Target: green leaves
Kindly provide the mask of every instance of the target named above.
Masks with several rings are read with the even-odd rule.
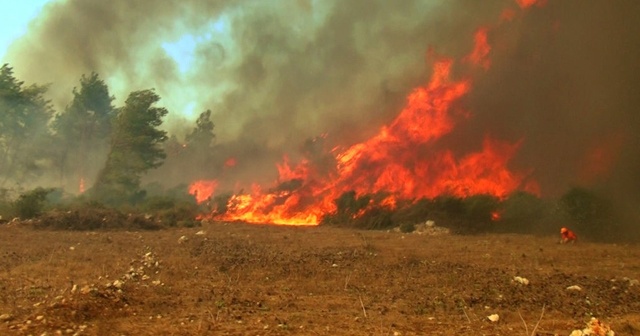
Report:
[[[125,106],[120,109],[114,123],[109,155],[104,168],[99,176],[94,189],[93,195],[106,203],[115,204],[132,201],[140,196],[140,177],[150,169],[159,167],[166,156],[161,144],[168,139],[166,132],[157,128],[162,124],[162,119],[168,112],[165,108],[155,107],[160,98],[153,90],[143,90],[131,93],[125,102]]]
[[[10,181],[16,184],[23,182],[31,176],[41,173],[46,166],[49,158],[48,146],[51,135],[48,124],[53,112],[48,100],[43,97],[48,87],[35,85],[26,86],[14,77],[12,68],[6,64],[0,68],[0,157],[0,187],[4,186]]]
[[[80,88],[74,88],[72,100],[63,113],[57,115],[52,125],[55,135],[56,144],[55,149],[56,165],[63,185],[75,188],[79,180],[92,180],[102,167],[108,146],[111,133],[111,125],[115,112],[112,102],[114,98],[110,96],[108,88],[104,81],[99,78],[98,74],[93,73],[89,76],[83,75],[80,80]]]

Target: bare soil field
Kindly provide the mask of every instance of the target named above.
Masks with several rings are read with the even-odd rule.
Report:
[[[582,329],[593,315],[610,325],[617,335],[640,335],[640,247],[635,245],[600,244],[583,241],[566,245],[559,244],[559,236],[539,237],[523,235],[476,235],[472,236],[409,234],[381,231],[361,231],[323,227],[291,227],[204,222],[203,227],[134,232],[118,231],[91,232],[34,230],[25,224],[0,225],[0,335],[421,335],[569,335],[573,329]],[[492,313],[500,317],[495,323],[487,319]]]

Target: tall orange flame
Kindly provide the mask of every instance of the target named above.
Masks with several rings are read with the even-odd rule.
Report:
[[[303,160],[292,166],[287,157],[278,165],[279,177],[274,188],[267,190],[256,184],[252,186],[251,193],[233,195],[227,205],[226,212],[214,215],[223,220],[238,220],[256,223],[269,223],[295,225],[317,225],[323,215],[336,210],[334,200],[345,192],[354,191],[358,194],[374,194],[385,195],[379,205],[394,208],[398,199],[430,198],[443,194],[450,194],[462,197],[478,194],[487,194],[503,197],[514,190],[521,189],[537,192],[536,181],[527,181],[525,173],[511,171],[506,167],[518,150],[520,143],[506,143],[486,136],[478,151],[459,155],[448,149],[438,149],[436,145],[439,139],[452,131],[462,116],[452,105],[471,90],[470,79],[450,80],[454,60],[442,59],[434,63],[432,76],[426,85],[415,89],[408,95],[405,106],[393,121],[382,127],[377,134],[365,141],[343,148],[335,148],[331,153],[334,163],[333,171],[320,173],[311,160]],[[488,70],[490,63],[489,57],[488,29],[483,27],[476,32],[474,49],[464,60]],[[191,186],[199,200],[207,198],[202,190],[203,181],[197,181]],[[530,0],[516,0],[522,8],[543,2]],[[213,186],[217,186],[216,181],[209,181]]]
[[[218,185],[218,182],[214,180],[199,180],[192,183],[189,188],[189,193],[195,197],[197,202],[201,203],[205,201],[211,197],[214,193]]]

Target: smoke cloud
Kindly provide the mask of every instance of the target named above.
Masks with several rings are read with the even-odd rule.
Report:
[[[471,115],[440,143],[461,153],[480,147],[484,135],[513,142],[523,141],[513,168],[530,171],[533,178],[539,181],[543,195],[556,195],[574,184],[599,185],[631,206],[640,203],[640,121],[638,117],[640,69],[640,23],[634,15],[640,12],[640,1],[551,1],[524,10],[513,0],[483,2],[472,0],[420,1],[351,0],[233,1],[69,0],[47,6],[42,17],[32,24],[27,36],[13,45],[7,58],[20,78],[30,82],[52,83],[51,94],[57,105],[65,106],[80,75],[96,71],[107,80],[119,103],[132,90],[155,87],[169,109],[168,128],[177,132],[200,111],[212,109],[220,153],[220,166],[230,155],[238,159],[233,179],[273,180],[277,173],[274,165],[285,153],[295,159],[306,140],[326,133],[328,146],[348,145],[371,135],[398,113],[411,89],[426,82],[431,72],[430,62],[436,54],[460,60],[472,50],[474,32],[480,27],[487,28],[490,64],[488,69],[469,70],[462,61],[455,64],[458,75],[473,78],[473,90],[459,105]],[[181,68],[164,47],[185,38],[193,44],[190,69]]]

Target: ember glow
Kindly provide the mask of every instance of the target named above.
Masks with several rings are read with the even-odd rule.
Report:
[[[488,55],[491,50],[487,40],[487,35],[488,31],[487,28],[481,28],[475,33],[474,40],[475,46],[471,54],[464,59],[476,65],[482,66],[486,70],[488,70],[490,66],[490,61]]]
[[[235,158],[231,157],[227,159],[224,164],[225,167],[233,167],[237,164],[237,160]]]
[[[82,194],[85,192],[85,181],[84,177],[81,177],[79,181],[79,193]]]
[[[545,5],[547,1],[545,0],[516,0],[516,1],[521,8],[526,8],[530,7],[534,5],[540,6],[544,6]]]

